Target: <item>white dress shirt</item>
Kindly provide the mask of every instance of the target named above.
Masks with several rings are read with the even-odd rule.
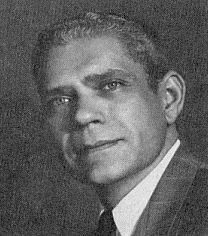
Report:
[[[161,177],[174,155],[180,144],[180,140],[177,140],[159,164],[153,169],[151,173],[144,178],[138,185],[125,196],[113,210],[113,214],[114,220],[118,230],[117,235],[126,236],[131,236],[134,231],[137,222],[145,208],[153,193]]]

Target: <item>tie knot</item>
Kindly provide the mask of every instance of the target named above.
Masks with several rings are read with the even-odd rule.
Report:
[[[116,227],[113,217],[112,210],[105,210],[101,215],[99,221],[98,229],[97,230],[97,235],[102,236],[109,236],[114,232],[116,232]]]

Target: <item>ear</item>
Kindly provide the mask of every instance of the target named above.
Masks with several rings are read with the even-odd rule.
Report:
[[[167,120],[168,124],[171,124],[175,122],[183,107],[185,98],[185,93],[186,89],[184,80],[183,79],[178,73],[173,71],[169,71],[164,77],[160,84],[159,85],[158,91],[160,95],[162,100],[162,104],[166,120]]]

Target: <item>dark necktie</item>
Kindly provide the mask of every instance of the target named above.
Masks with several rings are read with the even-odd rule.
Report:
[[[112,211],[113,210],[108,210],[104,211],[101,215],[99,220],[98,229],[96,231],[95,236],[109,236],[116,235],[116,229],[117,229],[113,218]]]

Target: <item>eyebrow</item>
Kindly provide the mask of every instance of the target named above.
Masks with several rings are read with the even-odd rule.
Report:
[[[46,91],[45,93],[46,97],[55,96],[60,94],[68,96],[70,93],[73,97],[74,91],[74,89],[70,86],[59,86],[54,88],[53,88]]]
[[[105,81],[109,79],[118,78],[116,77],[120,78],[121,76],[121,79],[124,78],[129,81],[135,81],[136,77],[137,76],[132,74],[134,73],[130,73],[123,70],[115,69],[109,69],[107,72],[99,74],[93,74],[89,75],[84,78],[84,84],[88,85],[89,84],[96,84],[96,83],[101,81]]]
[[[134,82],[136,79],[136,75],[132,74],[134,73],[127,72],[123,70],[117,69],[109,69],[108,71],[103,73],[97,74],[91,74],[85,77],[84,76],[83,83],[87,86],[91,86],[96,84],[100,82],[115,78],[120,78],[121,76],[121,79],[124,78],[128,81],[130,82]],[[75,92],[75,91],[72,86],[67,86],[60,86],[50,89],[47,91],[46,92],[46,96],[54,96],[58,94],[64,94],[67,96],[69,93],[73,95]]]

